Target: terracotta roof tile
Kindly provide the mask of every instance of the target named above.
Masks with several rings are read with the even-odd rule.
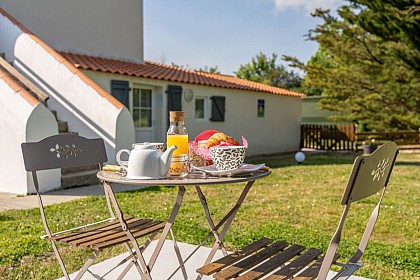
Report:
[[[40,101],[30,94],[22,85],[15,81],[14,77],[11,76],[8,72],[4,70],[0,67],[0,80],[4,80],[4,81],[16,94],[20,94],[21,97],[29,103],[33,107],[41,103],[40,102]]]
[[[125,75],[142,78],[154,79],[167,81],[201,85],[224,88],[270,93],[278,95],[301,97],[306,96],[303,94],[276,87],[254,82],[228,75],[203,72],[179,68],[150,61],[146,61],[142,64],[119,60],[91,56],[72,53],[60,52],[61,55],[79,69],[96,71],[108,73]]]

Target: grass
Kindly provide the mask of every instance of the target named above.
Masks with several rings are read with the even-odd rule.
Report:
[[[273,156],[255,159],[255,162],[265,162],[272,170],[272,175],[257,181],[250,191],[230,230],[225,238],[225,243],[231,251],[263,236],[297,242],[304,245],[326,248],[338,222],[342,209],[339,204],[342,192],[356,154],[352,153],[320,153],[308,154],[304,163],[300,165],[294,163],[293,155]],[[420,279],[420,238],[419,234],[420,198],[420,154],[400,154],[391,178],[388,191],[383,201],[381,213],[365,255],[362,260],[365,264],[357,275],[375,279]],[[0,279],[54,279],[62,276],[60,269],[48,242],[38,238],[44,234],[38,209],[14,210],[0,212]],[[152,187],[148,189],[117,194],[120,205],[127,214],[163,219],[168,217],[176,196],[177,188],[169,187]],[[57,229],[79,225],[93,219],[98,220],[107,216],[106,208],[101,208],[101,204],[106,203],[103,196],[86,198],[47,207],[51,227]],[[178,240],[187,243],[198,244],[207,232],[206,221],[199,201],[193,187],[187,187],[185,198],[174,227]],[[226,186],[205,186],[203,189],[215,221],[222,217],[228,207],[232,207],[242,188],[242,184]],[[358,210],[358,216],[350,215],[347,222],[353,226],[345,228],[341,251],[341,255],[348,255],[352,253],[360,237],[359,231],[363,228],[374,201],[369,198],[351,207]],[[78,269],[90,253],[89,249],[80,253],[66,246],[62,251],[71,272]],[[123,246],[103,252],[100,256],[99,261],[123,252]],[[72,213],[73,219],[63,218]]]

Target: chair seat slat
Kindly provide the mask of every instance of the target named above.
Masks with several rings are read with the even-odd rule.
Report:
[[[239,279],[245,280],[243,279],[259,279],[264,276],[277,269],[293,258],[301,253],[306,248],[301,245],[293,244],[285,250],[280,252],[265,262],[249,271],[240,277],[236,278]]]
[[[308,265],[315,260],[322,254],[322,250],[313,248],[311,248],[303,254],[299,256],[294,260],[267,278],[267,280],[281,280],[288,279],[298,272],[305,268]]]
[[[77,240],[69,242],[76,246],[88,247],[92,247],[93,245],[123,238],[124,240],[128,240],[128,238],[125,231],[121,227],[108,232],[103,232],[99,233],[95,236],[91,236],[87,239]],[[157,221],[149,221],[145,224],[144,221],[139,221],[133,225],[129,228],[131,233],[134,234],[134,231],[141,231],[153,226],[157,223],[162,223]]]
[[[132,234],[134,238],[138,238],[152,233],[161,230],[165,227],[165,222],[157,222],[155,221],[149,225],[149,227],[138,230],[131,230]],[[113,239],[106,242],[98,243],[95,244],[90,246],[94,249],[97,249],[101,250],[115,245],[124,243],[129,241],[129,239],[125,233],[124,234],[124,235],[116,239]]]
[[[63,242],[69,243],[70,241],[78,239],[82,237],[86,237],[90,235],[95,234],[98,232],[102,232],[116,228],[121,227],[120,223],[119,222],[116,218],[111,221],[102,223],[102,224],[90,227],[85,228],[82,230],[75,232],[53,236],[52,239]],[[125,221],[130,222],[134,219],[140,219],[138,218],[130,217]]]
[[[100,249],[120,244],[129,241],[129,239],[124,230],[123,230],[119,221],[116,219],[109,222],[88,228],[85,228],[79,232],[74,232],[56,236],[53,236],[52,239],[62,242],[68,243],[74,246],[91,247],[95,249]],[[144,219],[133,217],[127,217],[126,223],[135,238],[137,238],[165,228],[165,223],[160,221],[156,221],[149,219]]]
[[[235,277],[257,264],[267,259],[276,254],[283,249],[288,246],[288,243],[283,241],[279,241],[266,248],[247,258],[215,274],[213,278],[220,279],[229,279]]]
[[[217,272],[230,265],[254,253],[264,247],[268,246],[273,240],[265,237],[261,239],[254,242],[238,251],[221,258],[198,269],[197,268],[197,273],[199,273],[207,276]]]
[[[316,261],[311,264],[308,268],[301,272],[293,279],[295,280],[305,280],[316,279],[317,277],[323,261],[325,257],[321,257],[323,258],[320,258]],[[338,254],[336,254],[333,259],[333,263],[337,261],[340,257],[340,255]]]
[[[119,223],[111,228],[112,229],[96,231],[86,237],[82,237],[79,239],[70,240],[68,243],[75,245],[88,246],[95,243],[101,242],[106,239],[115,238],[126,234],[122,229],[121,225]],[[150,223],[154,220],[144,219],[133,219],[127,225],[129,229],[147,226]]]

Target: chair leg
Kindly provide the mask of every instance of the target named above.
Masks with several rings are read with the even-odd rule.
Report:
[[[67,270],[61,256],[55,243],[53,240],[49,239],[50,242],[53,248],[53,250],[59,263],[59,264],[64,275],[67,280],[70,280],[70,278],[68,274]]]
[[[99,250],[94,250],[90,257],[89,258],[85,263],[84,265],[79,271],[76,277],[75,276],[75,280],[78,280],[82,278],[82,277],[86,272],[89,268],[90,266],[99,254]]]
[[[363,266],[363,263],[359,262],[355,262],[357,263],[348,263],[344,265],[346,266],[342,268],[331,280],[343,280],[347,279],[351,276],[359,269]]]

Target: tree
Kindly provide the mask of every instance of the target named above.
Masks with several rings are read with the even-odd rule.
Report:
[[[410,67],[420,72],[420,1],[382,0],[359,0],[357,1],[350,1],[359,12],[353,18],[349,18],[350,22],[358,25],[368,32],[379,38],[383,41],[389,43],[388,46],[390,53],[400,59]]]
[[[338,11],[338,17],[331,16],[329,11],[316,10],[314,16],[321,18],[324,22],[308,33],[309,38],[318,42],[320,47],[316,55],[319,59],[311,59],[306,65],[293,58],[285,57],[292,65],[306,71],[305,83],[322,90],[321,108],[339,112],[334,118],[338,121],[351,121],[366,125],[367,129],[376,130],[418,129],[420,125],[420,98],[419,93],[420,89],[419,72],[416,66],[416,60],[419,56],[415,38],[409,39],[410,31],[398,36],[403,37],[407,35],[406,42],[397,43],[386,36],[380,37],[375,34],[382,32],[375,29],[375,25],[381,5],[385,5],[387,13],[392,10],[397,9],[398,3],[407,1],[377,1],[371,2],[378,10],[371,9],[360,1],[351,1],[350,5],[342,6]],[[410,25],[411,19],[403,18],[398,18],[399,24],[387,23],[395,26]],[[370,26],[371,30],[365,30],[364,25]],[[387,27],[377,24],[382,28]],[[405,7],[410,10],[416,9]]]
[[[195,69],[195,71],[204,72],[213,73],[220,74],[220,71],[218,70],[218,66],[204,66],[204,68]]]
[[[252,59],[251,63],[241,65],[237,72],[235,72],[236,76],[239,78],[245,79],[265,84],[283,88],[291,90],[295,90],[300,88],[301,83],[302,79],[298,74],[292,71],[288,72],[284,66],[276,64],[277,55],[273,53],[271,59],[261,52]]]

